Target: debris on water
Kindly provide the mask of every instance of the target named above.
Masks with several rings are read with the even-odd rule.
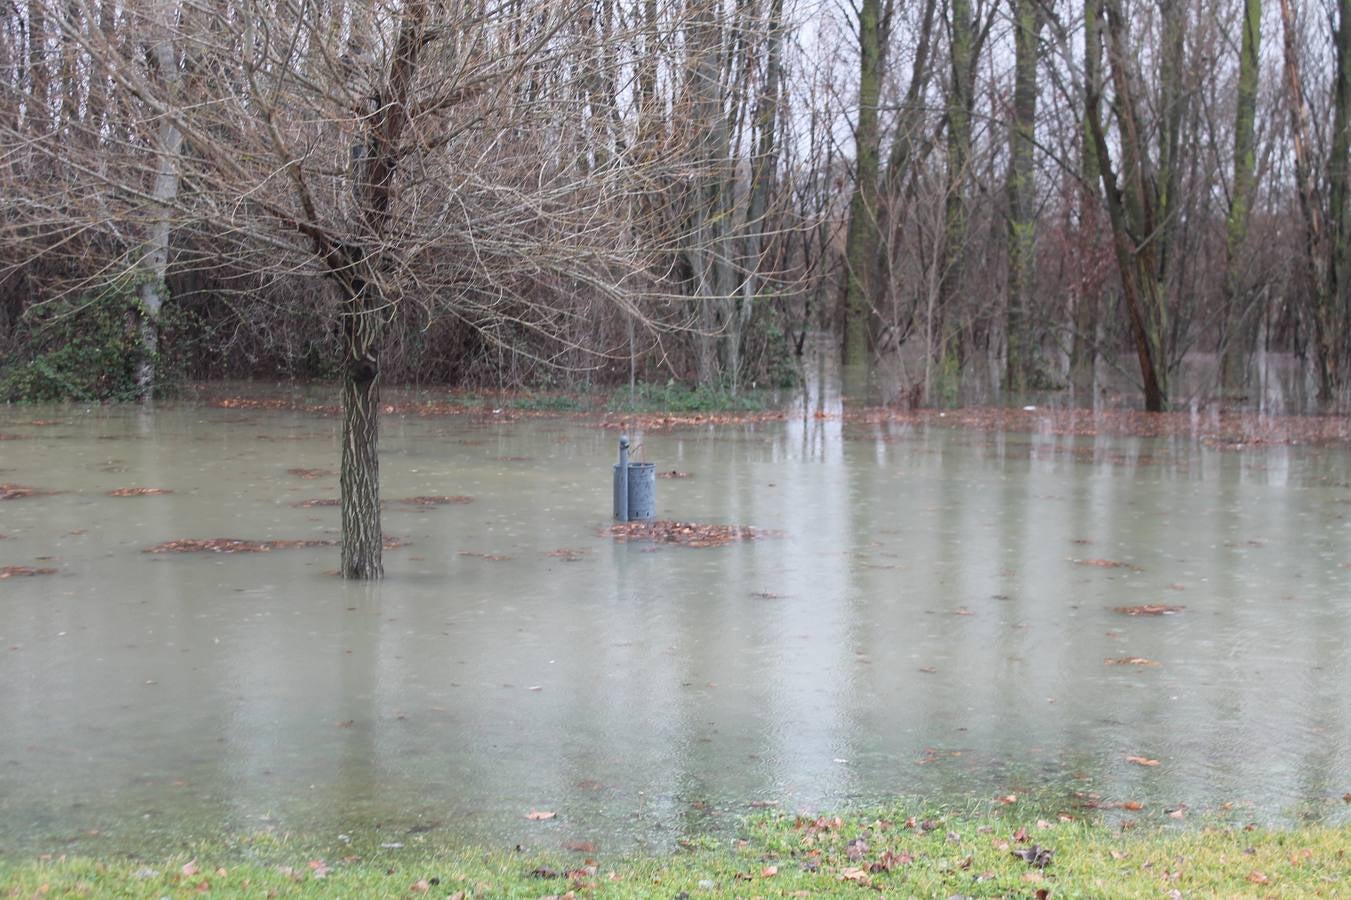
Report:
[[[0,501],[52,495],[56,491],[43,490],[26,486],[6,483],[0,485]]]
[[[1144,571],[1141,567],[1131,563],[1108,559],[1093,558],[1095,559],[1073,559],[1074,564],[1091,567],[1110,569],[1125,568],[1135,572]]]
[[[269,552],[273,550],[304,548],[336,545],[337,541],[333,539],[310,539],[255,541],[226,538],[214,538],[212,539],[182,539],[169,541],[144,549],[143,553],[162,553],[171,552],[178,553],[211,552],[218,553]]]
[[[338,474],[331,469],[315,468],[290,468],[286,470],[288,474],[307,480],[312,480],[329,477],[334,477]]]
[[[674,470],[657,472],[656,477],[669,480],[676,479],[687,479],[692,477],[691,473]]]
[[[1113,611],[1122,614],[1133,616],[1153,616],[1170,615],[1179,613],[1186,607],[1157,604],[1144,604],[1146,605],[1114,607]]]
[[[465,504],[473,502],[473,497],[458,495],[451,495],[449,496],[417,496],[392,500],[387,502],[417,506],[428,506],[454,504]]]
[[[170,489],[147,487],[130,487],[111,490],[107,492],[107,496],[114,497],[124,497],[157,496],[170,494],[174,492]]]
[[[767,537],[781,537],[783,532],[741,525],[705,524],[664,520],[644,521],[615,524],[608,528],[606,533],[622,542],[637,541],[649,541],[661,543],[672,543],[694,548],[702,548],[719,546],[739,541],[752,541]]]
[[[57,574],[58,570],[54,568],[46,567],[11,566],[0,567],[0,580],[7,579],[13,577],[21,577],[47,575]]]

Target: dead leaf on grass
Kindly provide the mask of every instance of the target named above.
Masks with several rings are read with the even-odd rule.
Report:
[[[1160,765],[1160,760],[1134,755],[1129,755],[1125,757],[1127,762],[1146,767],[1155,767]]]

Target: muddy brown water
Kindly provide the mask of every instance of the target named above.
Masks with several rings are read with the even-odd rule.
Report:
[[[384,528],[407,544],[386,554],[386,581],[369,587],[335,579],[337,548],[322,546],[257,553],[146,554],[144,548],[175,539],[322,540],[336,537],[337,509],[299,503],[337,495],[336,478],[293,473],[337,466],[335,422],[309,413],[177,405],[147,411],[72,407],[0,409],[0,481],[57,492],[0,501],[0,565],[57,568],[57,574],[0,579],[0,853],[99,852],[270,829],[331,837],[365,831],[393,844],[416,840],[429,828],[460,840],[548,847],[583,838],[608,849],[667,848],[683,835],[726,827],[754,807],[840,809],[903,795],[957,803],[1031,791],[1075,791],[1144,804],[1143,819],[1186,805],[1192,818],[1224,810],[1241,822],[1347,821],[1342,796],[1351,785],[1351,451],[1333,447],[1211,448],[1189,438],[1087,438],[845,423],[807,406],[784,422],[635,434],[644,458],[691,476],[657,483],[661,517],[777,529],[782,536],[702,550],[606,538],[614,432],[582,419],[384,418],[381,471],[384,497],[469,496],[473,503],[389,505]],[[1151,604],[1184,607],[1174,615],[1128,616],[1113,609]],[[116,497],[109,490],[156,487],[173,493]],[[558,813],[547,823],[526,820],[531,809]]]

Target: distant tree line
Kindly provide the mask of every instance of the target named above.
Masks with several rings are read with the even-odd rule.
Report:
[[[992,362],[1012,392],[1081,383],[1100,359],[1129,367],[1148,409],[1166,409],[1183,356],[1199,350],[1218,354],[1223,392],[1242,395],[1255,350],[1298,353],[1328,399],[1351,381],[1351,0],[858,0],[854,6],[787,0],[17,0],[0,10],[0,346],[10,362],[65,348],[83,313],[100,304],[107,341],[133,345],[140,358],[119,376],[120,394],[148,393],[166,368],[196,377],[286,374],[342,378],[354,397],[390,380],[517,385],[669,378],[730,389],[785,377],[809,332],[833,332],[857,366],[905,356],[921,402],[941,374],[975,360]]]

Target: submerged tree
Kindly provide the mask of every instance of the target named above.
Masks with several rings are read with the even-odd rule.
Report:
[[[495,7],[410,0],[385,5],[259,4],[198,6],[129,7],[116,32],[80,26],[98,20],[96,7],[72,5],[81,16],[62,14],[63,33],[86,52],[94,82],[108,81],[126,110],[117,130],[90,122],[79,145],[52,129],[33,140],[52,165],[65,165],[63,229],[120,229],[140,223],[147,242],[130,241],[124,267],[150,266],[147,329],[161,295],[170,239],[210,243],[212,266],[277,276],[311,275],[328,282],[340,337],[342,575],[363,580],[382,575],[378,432],[381,356],[386,326],[405,305],[416,304],[428,324],[450,316],[493,341],[509,345],[519,335],[543,336],[569,351],[576,308],[539,299],[581,289],[641,316],[623,282],[648,264],[634,241],[633,186],[646,178],[610,141],[602,148],[585,135],[559,133],[558,117],[576,94],[568,82],[585,74],[566,65],[578,50],[567,30],[585,3],[545,0]],[[119,130],[145,137],[143,152]]]

